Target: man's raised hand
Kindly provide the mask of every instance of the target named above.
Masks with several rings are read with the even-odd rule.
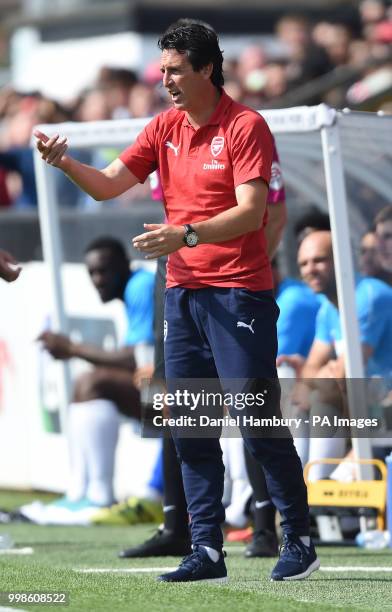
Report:
[[[66,137],[60,137],[58,133],[49,138],[47,135],[38,130],[34,130],[34,136],[37,138],[36,147],[40,153],[43,160],[50,165],[61,168],[63,168],[64,161],[66,160],[65,154],[68,148],[67,139]]]

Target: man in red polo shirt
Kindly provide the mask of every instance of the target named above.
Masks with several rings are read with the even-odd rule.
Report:
[[[168,29],[159,42],[163,83],[172,100],[173,108],[155,117],[120,158],[101,171],[82,164],[66,155],[67,142],[56,135],[50,139],[37,131],[37,147],[45,161],[62,169],[83,189],[98,200],[113,198],[143,180],[158,167],[161,175],[167,224],[145,224],[145,232],[133,239],[134,245],[149,259],[169,254],[165,311],[165,365],[168,389],[175,392],[175,379],[221,379],[233,394],[250,388],[255,399],[260,380],[276,380],[276,323],[278,312],[272,293],[272,278],[263,229],[266,218],[266,201],[272,161],[272,137],[264,120],[254,111],[231,100],[223,90],[222,57],[216,33],[197,23]],[[184,437],[174,432],[174,440],[181,463],[185,491],[191,522],[193,553],[185,558],[177,570],[158,577],[163,582],[181,582],[203,580],[226,581],[227,573],[222,552],[223,492],[223,465],[218,437]],[[309,513],[301,465],[290,437],[251,437],[243,426],[245,444],[263,467],[270,495],[281,514],[284,541],[279,560],[272,573],[272,580],[293,580],[308,577],[319,565],[309,534]],[[231,414],[237,414],[236,406],[230,405]]]
[[[162,556],[184,556],[189,554],[191,549],[189,519],[183,486],[181,469],[172,437],[164,436],[162,452],[163,489],[163,502],[164,520],[155,533],[139,545],[128,547],[120,551],[119,557],[123,559]],[[278,153],[274,145],[271,177],[267,199],[268,221],[264,229],[266,235],[268,256],[272,260],[280,242],[287,218],[285,188]],[[159,257],[157,264],[155,295],[155,347],[154,358],[155,364],[153,378],[160,380],[165,380],[164,363],[164,298],[166,283],[166,271],[167,257]],[[252,553],[257,551],[257,556],[276,556],[278,550],[277,539],[272,521],[275,521],[275,510],[272,505],[263,504],[260,508],[256,505],[252,515],[255,525],[254,541],[251,545]],[[255,501],[260,500],[264,501],[268,496],[264,474],[258,462],[247,452],[247,470]],[[162,204],[164,197],[158,169],[150,177],[152,199]],[[238,455],[238,446],[229,444],[228,447],[233,455],[233,460],[237,466],[242,459]]]

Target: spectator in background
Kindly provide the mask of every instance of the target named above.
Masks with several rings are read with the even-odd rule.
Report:
[[[392,27],[392,12],[388,15],[386,3],[381,0],[365,0],[359,6],[362,25],[362,34],[361,39],[354,40],[350,45],[350,54],[348,62],[355,68],[359,68],[361,73],[357,81],[346,92],[346,101],[351,105],[365,105],[366,110],[375,108],[371,105],[371,100],[384,94],[387,101],[390,88],[392,76],[391,59]]]
[[[96,121],[107,120],[111,118],[111,111],[106,93],[102,90],[96,87],[97,88],[86,89],[80,94],[74,106],[73,113],[73,119],[76,121]]]
[[[243,93],[242,102],[250,105],[254,108],[261,108],[263,96],[262,92],[265,85],[265,75],[264,71],[267,61],[266,55],[261,45],[254,44],[247,47],[241,52],[236,63],[236,77]]]
[[[378,252],[382,271],[382,279],[390,285],[392,285],[392,205],[388,205],[381,210],[376,216],[374,221]]]
[[[334,67],[347,64],[349,60],[349,56],[350,44],[352,39],[352,35],[348,27],[345,25],[337,23],[321,22],[313,29],[313,39],[320,47],[324,48],[329,58],[331,67]]]
[[[147,118],[153,116],[158,112],[163,109],[162,101],[158,94],[156,89],[145,83],[139,83],[134,85],[129,94],[128,105],[128,109],[129,117],[136,119]],[[138,184],[119,197],[120,202],[128,204],[135,200],[147,200],[151,199],[151,191],[149,181],[147,181],[143,184]],[[158,184],[157,189],[159,194],[158,197],[153,197],[152,199],[161,201],[163,196],[158,178]],[[150,176],[151,185],[153,185],[157,171]]]
[[[142,82],[149,86],[153,88],[159,86],[160,86],[162,77],[160,67],[160,61],[158,57],[156,60],[149,62],[143,72],[142,78]]]
[[[128,101],[128,110],[130,118],[144,118],[153,116],[157,112],[159,103],[154,89],[148,85],[143,83],[138,83],[130,90]]]
[[[308,81],[324,74],[332,68],[331,63],[324,49],[317,43],[312,40],[311,33],[311,27],[308,20],[305,16],[297,15],[286,15],[279,20],[276,27],[276,33],[278,38],[284,46],[287,59],[287,76],[289,84],[291,88],[300,86]]]
[[[363,276],[367,276],[379,278],[382,271],[376,235],[374,231],[368,231],[363,236],[360,243],[360,247],[358,267],[360,272]]]
[[[368,63],[372,53],[372,48],[370,42],[366,40],[360,39],[356,39],[351,41],[349,49],[348,63],[352,68],[357,69],[361,69]]]
[[[0,167],[8,173],[17,173],[19,181],[13,181],[12,186],[11,198],[16,206],[36,206],[37,200],[32,152],[29,145],[32,129],[36,123],[37,111],[39,96],[26,96],[18,99],[15,104],[9,106],[8,111],[4,119],[0,156]]]
[[[96,86],[103,92],[106,98],[106,103],[109,110],[109,114],[112,119],[120,119],[128,117],[128,104],[129,94],[132,88],[138,81],[137,77],[134,71],[123,68],[103,67],[101,69],[96,82]]]
[[[12,109],[17,107],[17,105],[23,96],[10,86],[5,86],[0,89],[0,120],[3,120],[12,113]]]
[[[247,89],[247,83],[252,76],[252,72],[261,70],[265,67],[267,60],[266,55],[261,45],[253,44],[245,48],[240,54],[238,58],[236,70],[239,81],[245,90]]]
[[[74,110],[74,118],[79,121],[102,121],[111,119],[113,110],[111,105],[113,101],[105,88],[97,86],[83,92],[79,98]],[[155,96],[154,91],[146,85],[136,82],[131,88],[127,89],[128,97],[122,99],[126,102],[126,106],[122,107],[123,118],[129,117],[136,118],[151,116],[154,112]],[[110,164],[118,155],[120,151],[114,147],[101,147],[90,150],[80,150],[72,152],[73,156],[84,163],[93,165],[100,168]],[[57,173],[57,179],[63,183],[63,193],[69,194],[66,199],[77,202],[82,208],[92,211],[101,209],[101,205],[88,195],[82,192],[62,173]],[[121,207],[127,205],[134,200],[144,200],[149,198],[149,192],[148,185],[138,185],[135,189],[117,198],[105,203],[105,206],[112,205]]]
[[[74,343],[67,337],[47,331],[41,334],[39,338],[45,348],[55,359],[66,360],[77,357],[93,365],[94,369],[80,376],[75,383],[72,403],[69,407],[67,429],[70,449],[71,481],[66,498],[58,505],[71,511],[93,506],[109,506],[114,502],[113,485],[114,460],[121,416],[140,418],[140,394],[135,382],[139,368],[152,363],[153,348],[153,300],[154,274],[142,269],[130,272],[128,257],[122,244],[112,238],[101,237],[92,242],[86,249],[86,263],[90,277],[102,301],[106,303],[114,299],[121,299],[124,303],[128,324],[124,348],[108,351],[99,347]]]
[[[68,118],[67,112],[61,105],[36,93],[31,95],[11,97],[11,102],[7,105],[4,117],[0,156],[0,167],[8,172],[17,173],[20,179],[18,183],[13,182],[13,191],[11,195],[14,205],[21,207],[35,207],[37,203],[37,197],[35,181],[35,174],[33,160],[33,153],[30,147],[30,140],[33,127],[37,124],[44,123],[56,123],[64,121]]]
[[[386,9],[387,5],[384,0],[363,0],[359,5],[359,11],[365,38],[369,39],[373,38],[378,25],[378,24],[385,23],[387,19],[387,13]]]
[[[264,105],[267,106],[269,102],[284,95],[289,87],[288,73],[286,64],[282,62],[269,62],[264,70],[265,82],[263,89],[264,101]]]
[[[169,102],[166,93],[162,87],[162,74],[160,68],[160,61],[158,57],[147,65],[142,75],[141,82],[149,87],[154,91],[155,101],[155,112],[159,112],[169,107]]]
[[[101,121],[110,119],[110,113],[105,94],[99,88],[92,88],[83,90],[74,103],[72,108],[71,119],[74,121],[81,121],[85,122],[94,121]],[[88,209],[94,206],[91,199],[84,194],[80,192],[76,185],[70,181],[61,173],[56,172],[55,177],[58,202],[61,207],[74,208],[79,207]],[[106,149],[85,149],[73,149],[72,154],[79,161],[87,164],[94,163],[99,166],[103,166],[114,158],[116,153]]]

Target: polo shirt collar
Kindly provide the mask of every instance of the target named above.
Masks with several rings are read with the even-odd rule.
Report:
[[[227,110],[233,101],[231,97],[225,92],[223,88],[221,90],[221,96],[219,100],[218,104],[216,108],[208,122],[204,127],[208,125],[219,125],[225,114]],[[182,125],[184,126],[188,126],[192,127],[188,120],[186,113],[184,111],[184,117]]]

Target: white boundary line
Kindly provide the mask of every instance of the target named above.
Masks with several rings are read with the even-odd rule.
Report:
[[[392,573],[392,565],[390,566],[335,566],[337,567],[331,566],[321,566],[319,571],[332,572],[383,572]]]
[[[77,568],[73,568],[73,571],[79,573],[145,573],[162,572],[166,572],[175,571],[178,566],[174,567],[158,567],[136,568]]]
[[[34,549],[31,547],[25,547],[23,548],[16,548],[4,549],[0,549],[0,555],[30,555],[34,553]]]
[[[141,567],[139,568],[73,568],[74,572],[87,574],[100,573],[127,574],[149,573],[160,572],[167,572],[174,571],[178,567]],[[372,573],[392,573],[392,565],[390,566],[321,566],[320,571],[332,573],[336,572],[337,573],[367,572]]]

